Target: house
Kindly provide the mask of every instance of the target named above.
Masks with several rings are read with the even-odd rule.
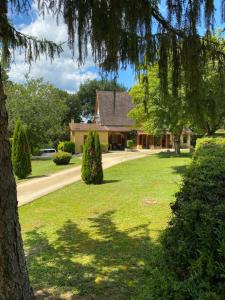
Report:
[[[128,118],[128,114],[133,107],[134,109],[134,104],[132,103],[130,95],[126,92],[96,91],[96,97],[95,114],[93,123],[76,123],[72,120],[70,124],[69,123],[70,131],[71,141],[75,142],[75,149],[76,153],[82,152],[82,146],[86,141],[89,130],[96,130],[99,134],[101,144],[108,150],[123,150],[126,146],[127,140],[135,137],[136,141],[136,149],[173,148],[173,135],[167,131],[161,136],[148,135],[135,127],[135,122]],[[181,147],[190,148],[191,131],[185,128],[181,137]]]

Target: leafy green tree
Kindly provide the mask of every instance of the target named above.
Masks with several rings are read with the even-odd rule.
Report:
[[[83,149],[82,166],[81,173],[83,181],[88,184],[92,183],[92,166],[94,150],[94,139],[93,132],[91,131],[89,131],[86,143],[83,145]]]
[[[148,69],[147,79],[141,76],[140,82],[131,89],[130,93],[136,106],[130,113],[130,115],[144,131],[150,134],[158,135],[162,134],[165,130],[169,130],[173,134],[175,151],[178,155],[180,152],[180,137],[184,127],[190,123],[187,104],[181,90],[175,97],[172,92],[172,86],[170,82],[170,87],[166,97],[162,97],[160,90],[159,70],[157,64],[152,67]]]
[[[68,112],[67,101],[67,93],[63,93],[59,90],[48,83],[46,83],[41,79],[28,79],[24,85],[18,84],[9,84],[5,87],[8,95],[7,100],[7,108],[9,116],[9,130],[12,134],[17,119],[20,119],[27,127],[29,139],[32,147],[33,148],[48,146],[52,147],[54,143],[58,141],[68,130],[68,122],[66,125],[64,121]]]
[[[94,156],[92,170],[92,180],[94,184],[99,184],[103,183],[103,177],[102,160],[102,151],[99,136],[97,132],[95,130],[94,135]]]
[[[88,80],[82,84],[81,84],[77,93],[77,97],[82,107],[82,113],[83,117],[85,117],[91,120],[94,114],[96,97],[96,92],[97,90],[106,91],[115,91],[113,90],[120,91],[126,91],[126,88],[122,85],[117,83],[113,80],[108,80],[104,79],[100,80],[93,79],[95,80]]]
[[[27,177],[32,172],[31,161],[31,155],[28,140],[26,127],[22,125],[22,124],[18,122],[18,124],[16,128],[15,129],[14,141],[13,146],[13,152],[14,152],[13,156],[13,160],[14,172],[17,177],[21,179],[23,179]]]

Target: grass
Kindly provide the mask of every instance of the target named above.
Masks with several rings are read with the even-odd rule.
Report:
[[[174,194],[178,190],[182,174],[190,160],[189,154],[185,154],[178,157],[164,153],[124,163],[113,167],[105,171],[105,184],[97,186],[88,186],[81,182],[72,185],[41,198],[34,202],[19,209],[20,218],[28,265],[31,282],[34,288],[48,299],[138,299],[137,291],[143,287],[148,279],[149,265],[157,245],[157,238],[165,227],[170,216],[169,204],[174,200]]]
[[[82,160],[76,157],[73,157],[68,165],[57,165],[51,160],[53,159],[37,160],[32,160],[32,173],[26,180],[34,178],[41,177],[60,171],[65,169],[80,165]],[[17,179],[18,182],[24,181],[25,180],[21,180]]]

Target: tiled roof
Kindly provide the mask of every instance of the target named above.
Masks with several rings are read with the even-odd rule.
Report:
[[[132,128],[131,127],[121,126],[103,126],[99,124],[93,123],[70,123],[69,126],[71,131],[83,131],[94,130],[99,131],[116,132],[128,132],[132,130]]]
[[[86,131],[90,130],[103,131],[108,131],[107,127],[103,126],[99,125],[101,124],[91,123],[70,123],[69,126],[71,131]]]
[[[110,126],[132,126],[134,125],[134,121],[128,118],[128,114],[133,107],[134,109],[134,104],[132,103],[130,95],[126,92],[115,92],[115,93],[111,91],[97,91],[97,100],[99,108],[100,123],[103,125]]]

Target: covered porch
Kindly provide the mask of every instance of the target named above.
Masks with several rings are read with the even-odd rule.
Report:
[[[142,132],[138,132],[137,135],[137,148],[140,149],[168,149],[172,148],[172,135],[168,133],[166,134],[160,135],[162,136],[149,135]]]

